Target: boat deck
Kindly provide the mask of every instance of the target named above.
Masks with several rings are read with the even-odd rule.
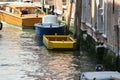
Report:
[[[58,36],[54,37],[53,36],[51,37],[45,37],[50,41],[73,41],[68,37],[64,36],[60,36],[56,37]]]

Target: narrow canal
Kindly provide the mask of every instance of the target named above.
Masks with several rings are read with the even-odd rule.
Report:
[[[47,50],[45,46],[44,48],[44,45],[40,45],[40,43],[38,44],[39,41],[37,40],[35,32],[31,29],[27,29],[21,30],[17,28],[9,27],[9,25],[4,25],[3,30],[0,31],[0,80],[79,80],[79,75],[81,71],[90,71],[94,69],[93,67],[94,67],[93,63],[91,63],[89,58],[85,55],[87,54],[83,52],[81,52],[82,54],[80,57],[79,52],[73,51],[51,50]]]

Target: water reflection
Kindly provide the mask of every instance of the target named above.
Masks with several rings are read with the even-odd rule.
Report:
[[[47,50],[45,46],[44,48],[44,45],[38,46],[39,38],[37,43],[36,38],[34,30],[26,30],[28,29],[21,31],[22,30],[13,29],[6,27],[1,31],[2,38],[1,36],[0,39],[0,76],[0,80],[75,80],[79,79],[77,77],[79,76],[75,76],[76,74],[79,75],[79,71],[76,70],[75,66],[78,66],[78,64],[75,64],[76,59],[73,54],[75,53],[72,51],[55,51]]]
[[[54,57],[49,61],[48,66],[50,67],[52,74],[53,76],[54,74],[53,79],[64,80],[72,80],[74,78],[74,74],[76,70],[75,70],[74,66],[76,65],[72,64],[73,54],[73,52],[69,51],[58,51],[60,52],[56,51],[50,51],[50,54]]]
[[[39,46],[43,46],[43,38],[37,35],[35,36],[35,40]]]

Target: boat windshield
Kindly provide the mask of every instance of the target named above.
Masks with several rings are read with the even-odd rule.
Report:
[[[26,14],[43,14],[42,10],[35,8],[20,8],[20,12],[21,11],[23,15]]]

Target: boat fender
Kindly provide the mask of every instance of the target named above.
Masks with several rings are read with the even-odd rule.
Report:
[[[1,21],[0,24],[0,30],[2,30],[3,25]]]

